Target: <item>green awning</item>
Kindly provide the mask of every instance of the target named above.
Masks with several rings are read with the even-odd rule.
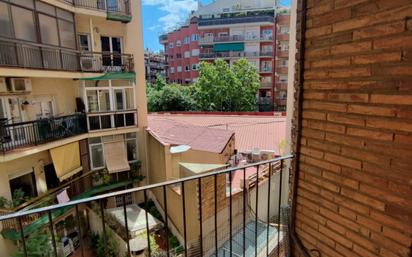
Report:
[[[108,72],[101,76],[96,77],[84,78],[79,79],[82,80],[91,81],[108,80],[128,80],[135,81],[136,76],[135,72]]]
[[[132,20],[132,16],[119,13],[115,12],[108,12],[107,15],[107,20],[118,21],[126,23],[130,22]]]
[[[215,44],[213,48],[214,52],[221,52],[238,51],[244,51],[244,43],[227,43],[223,44]]]

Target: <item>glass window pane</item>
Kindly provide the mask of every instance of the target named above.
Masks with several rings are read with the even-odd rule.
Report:
[[[104,146],[100,144],[98,144],[100,145],[92,145],[91,148],[91,156],[92,168],[97,168],[104,167],[103,147]]]
[[[34,5],[33,0],[11,0],[10,2],[23,6],[27,7],[28,8],[34,9]]]
[[[126,143],[127,151],[127,155],[128,161],[132,161],[137,160],[137,147],[136,140],[127,140]]]
[[[93,90],[88,90],[86,91],[88,106],[88,111],[91,112],[97,112],[98,110],[98,104],[97,95],[97,91]]]
[[[51,15],[55,16],[56,15],[55,12],[55,7],[52,6],[48,4],[42,3],[44,2],[37,1],[36,4],[36,9],[40,11],[48,14]]]
[[[129,110],[134,108],[134,100],[133,89],[131,88],[127,88],[126,90],[125,88],[126,96],[126,109]]]
[[[116,106],[116,110],[124,110],[125,108],[124,102],[123,99],[123,91],[119,90],[115,90],[115,96]]]
[[[13,6],[11,8],[12,12],[14,27],[16,38],[31,41],[37,41],[34,19],[33,15],[33,11],[27,10],[19,7]]]
[[[110,98],[109,91],[107,90],[99,90],[98,97],[99,95],[100,107],[99,111],[109,111],[110,109]]]
[[[62,18],[66,20],[73,21],[74,21],[73,16],[74,15],[70,12],[57,8],[57,16],[60,18]]]
[[[39,20],[41,36],[42,43],[54,45],[59,45],[58,36],[58,32],[56,18],[40,14],[39,15]]]
[[[90,51],[89,38],[89,36],[87,35],[79,35],[79,39],[80,49],[82,51]]]
[[[0,36],[11,37],[11,28],[10,17],[9,13],[8,6],[6,3],[0,2]]]
[[[76,42],[75,38],[74,25],[73,23],[61,20],[59,20],[59,28],[60,32],[61,46],[74,49],[76,48]]]

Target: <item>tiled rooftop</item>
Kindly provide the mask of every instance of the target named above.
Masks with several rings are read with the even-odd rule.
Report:
[[[154,126],[158,126],[159,121],[168,121],[179,122],[188,125],[192,125],[234,131],[235,133],[236,148],[241,151],[250,150],[254,148],[259,148],[263,150],[275,150],[279,154],[278,150],[280,141],[285,138],[285,128],[286,118],[283,117],[248,115],[227,115],[205,114],[148,114],[149,127]]]

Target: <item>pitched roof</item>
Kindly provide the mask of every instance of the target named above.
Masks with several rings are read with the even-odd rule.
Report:
[[[170,119],[151,117],[149,121],[148,131],[163,144],[176,145],[189,145],[192,149],[196,150],[219,153],[223,151],[231,138],[234,134],[234,132],[229,130],[210,128],[188,124]]]
[[[284,117],[249,115],[228,115],[206,114],[148,114],[149,126],[155,120],[166,120],[178,122],[188,125],[201,126],[211,128],[227,129],[235,132],[235,139],[236,148],[240,151],[252,150],[253,148],[257,148],[265,150],[275,150],[279,155],[279,143],[285,139],[286,123],[286,118]]]

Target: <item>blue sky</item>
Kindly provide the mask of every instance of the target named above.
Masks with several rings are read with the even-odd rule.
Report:
[[[188,16],[191,10],[195,9],[197,5],[197,0],[142,0],[142,21],[143,29],[144,47],[156,51],[162,50],[162,46],[158,43],[158,37],[161,33],[174,27],[185,20]],[[281,0],[281,5],[290,5],[291,0]],[[201,0],[201,3],[206,4],[212,2],[212,0]]]

